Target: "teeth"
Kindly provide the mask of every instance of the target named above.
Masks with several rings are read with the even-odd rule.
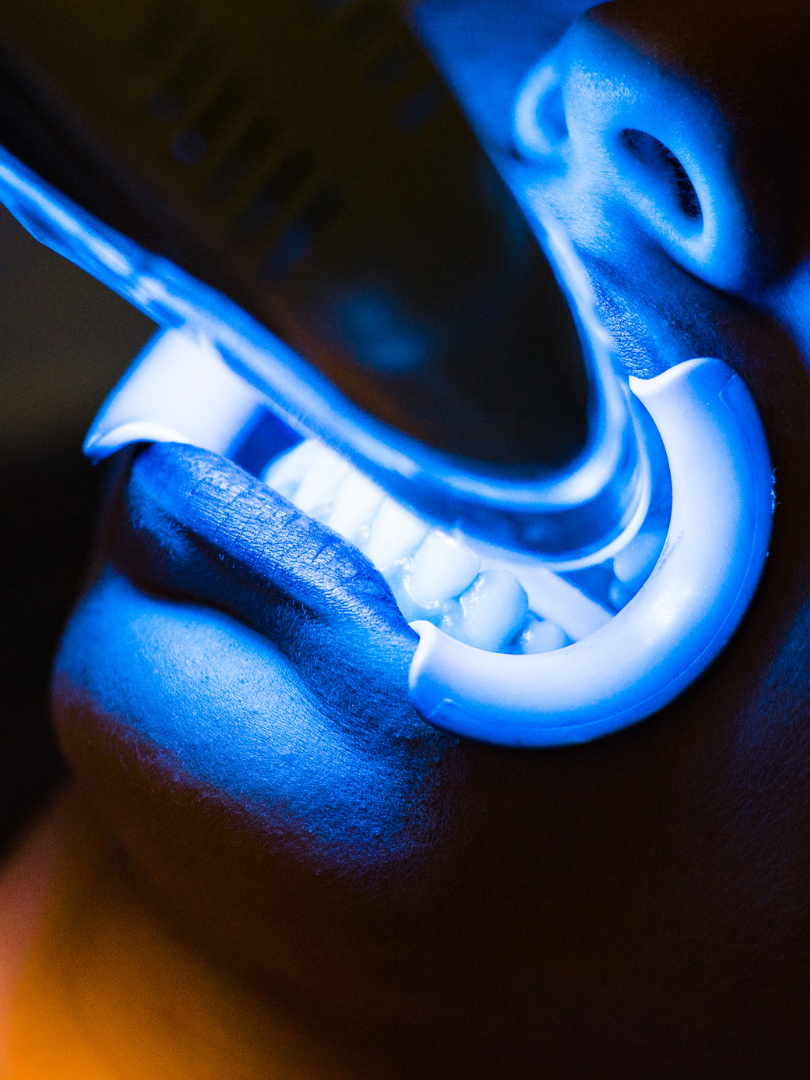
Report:
[[[263,481],[287,499],[292,500],[310,464],[317,458],[321,445],[314,440],[306,440],[282,455],[271,463],[262,476]]]
[[[358,471],[351,470],[344,477],[337,490],[328,524],[332,529],[348,540],[364,547],[368,540],[370,530],[369,526],[385,497],[384,491]]]
[[[310,460],[306,471],[291,501],[304,513],[324,522],[329,519],[336,492],[341,482],[349,471],[349,464],[338,455],[325,447],[320,446],[316,455]]]
[[[561,648],[571,642],[561,627],[549,620],[541,619],[528,615],[516,642],[516,651],[525,654],[533,654],[553,651]]]
[[[615,577],[633,594],[638,591],[651,572],[663,547],[665,536],[665,532],[649,531],[639,533],[632,542],[615,557],[613,567]]]
[[[385,575],[391,586],[396,602],[406,621],[427,620],[435,624],[439,623],[447,608],[448,604],[437,602],[426,605],[417,600],[413,593],[411,585],[412,573],[412,560],[406,558],[400,565],[397,572]]]
[[[389,497],[385,497],[371,523],[369,538],[364,550],[367,556],[379,570],[384,572],[393,567],[398,561],[411,555],[421,543],[429,531],[429,526],[399,504]]]
[[[583,639],[608,623],[615,616],[615,611],[599,603],[579,590],[576,586],[537,562],[518,561],[513,558],[494,557],[488,554],[482,557],[482,569],[502,569],[511,571],[526,591],[530,610],[537,619],[548,621],[560,627],[564,631],[568,641],[573,642]]]
[[[665,532],[656,530],[640,532],[631,543],[614,558],[613,567],[614,576],[609,589],[609,598],[614,607],[619,609],[626,605],[648,578],[659,556],[665,542]]]
[[[459,598],[457,607],[446,614],[440,624],[442,629],[466,643],[487,651],[501,651],[515,635],[523,622],[527,613],[528,603],[525,591],[512,574],[504,570],[489,570],[479,574],[475,581]]]
[[[429,620],[453,637],[481,649],[529,654],[556,650],[591,632],[612,616],[569,584],[540,565],[506,563],[487,554],[482,567],[480,556],[464,540],[429,526],[390,497],[338,455],[316,440],[306,440],[271,463],[262,479],[305,513],[321,521],[362,550],[387,580],[406,621]],[[646,577],[659,554],[664,535],[657,533],[642,534],[614,560],[613,596],[625,603]]]
[[[459,595],[476,579],[480,566],[480,560],[477,554],[460,541],[438,530],[432,530],[425,538],[413,557],[413,567],[410,585],[414,598],[425,605],[435,602],[448,600]]]
[[[610,584],[608,594],[609,601],[616,611],[621,610],[632,598],[634,594],[620,581],[614,577]]]

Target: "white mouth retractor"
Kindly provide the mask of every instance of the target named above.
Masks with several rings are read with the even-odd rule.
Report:
[[[446,731],[499,745],[535,747],[585,742],[639,721],[669,703],[704,671],[733,635],[754,594],[767,555],[773,507],[773,481],[767,443],[753,399],[740,377],[718,359],[689,360],[650,380],[631,379],[631,389],[647,409],[659,431],[668,458],[672,488],[672,510],[666,542],[652,574],[631,601],[607,623],[582,640],[554,651],[525,656],[487,652],[455,640],[427,621],[412,623],[421,638],[410,667],[410,692],[415,707],[430,722]],[[256,393],[226,366],[208,341],[169,330],[144,352],[102,409],[87,438],[85,450],[96,461],[135,441],[181,441],[226,454],[260,406]]]
[[[672,483],[672,512],[665,545],[648,581],[612,620],[586,638],[558,651],[528,656],[483,653],[447,636],[430,623],[413,623],[421,639],[410,668],[410,691],[415,706],[427,720],[446,731],[499,745],[534,747],[580,743],[612,732],[645,718],[668,704],[707,668],[735,632],[753,596],[767,556],[773,508],[773,478],[765,434],[752,397],[740,377],[717,359],[696,359],[681,364],[650,380],[631,379],[631,388],[654,419],[667,453]]]

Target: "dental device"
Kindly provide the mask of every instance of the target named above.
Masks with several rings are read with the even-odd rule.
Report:
[[[571,282],[549,263],[541,223],[530,223],[393,3],[388,0],[277,0],[270,11],[262,1],[86,0],[69,8],[52,0],[9,0],[0,19],[0,144],[89,215],[135,243],[110,242],[128,255],[129,270],[110,269],[72,243],[62,248],[163,324],[202,327],[230,362],[264,392],[286,420],[328,442],[407,504],[436,520],[557,560],[587,559],[627,530],[645,497],[645,466],[623,390],[611,372],[609,348]],[[47,240],[54,228],[17,200],[16,211]],[[162,295],[150,297],[145,279],[158,279]]]
[[[33,234],[103,280],[168,329],[138,362],[94,424],[86,448],[97,459],[140,440],[180,440],[228,455],[266,403],[305,441],[269,467],[266,481],[361,547],[389,580],[401,608],[420,637],[410,672],[411,700],[426,719],[452,732],[507,745],[536,746],[584,741],[624,726],[660,709],[704,670],[734,632],[753,594],[766,556],[772,508],[772,477],[764,433],[743,381],[718,360],[692,360],[648,382],[623,383],[613,371],[611,342],[594,315],[587,279],[564,235],[521,203],[498,174],[395,7],[380,0],[278,0],[271,19],[261,3],[43,3],[9,0],[0,26],[0,198]],[[608,594],[597,597],[575,575],[590,572],[610,579]],[[522,98],[517,113],[524,134],[532,125]]]

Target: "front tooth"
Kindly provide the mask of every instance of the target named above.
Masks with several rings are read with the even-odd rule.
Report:
[[[351,469],[344,477],[338,488],[327,524],[346,539],[352,542],[356,541],[361,530],[370,524],[385,497],[384,492],[379,487],[357,470]]]
[[[293,448],[271,462],[262,475],[262,480],[284,497],[291,500],[295,494],[310,464],[317,456],[320,445],[315,439],[308,439],[298,444]]]
[[[398,607],[406,622],[425,619],[438,624],[442,614],[441,605],[433,605],[434,610],[424,607],[420,601],[414,596],[412,588],[412,559],[404,558],[396,567],[392,567],[385,576],[391,588]]]
[[[410,556],[424,539],[430,527],[388,496],[382,502],[371,524],[369,539],[365,547],[365,553],[379,570],[384,571],[400,559]]]
[[[327,519],[339,485],[349,470],[349,464],[337,454],[321,444],[317,453],[310,462],[292,501],[303,513],[320,520]]]
[[[482,650],[499,651],[513,638],[526,616],[528,605],[526,593],[513,575],[506,570],[487,570],[480,574],[472,585],[459,598],[458,607],[450,611],[441,621],[441,628],[454,637]]]
[[[517,651],[523,654],[535,654],[557,650],[569,643],[569,639],[561,627],[549,620],[539,619],[530,614],[525,621],[524,626],[517,640]]]
[[[446,600],[457,596],[473,582],[479,570],[480,560],[475,552],[457,539],[437,530],[431,530],[413,556],[413,568],[410,586],[416,600],[424,604]]]

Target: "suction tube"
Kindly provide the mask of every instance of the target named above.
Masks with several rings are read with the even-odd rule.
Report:
[[[647,381],[631,379],[631,387],[656,423],[668,456],[672,485],[672,513],[666,543],[650,578],[638,593],[611,621],[584,640],[557,651],[527,657],[485,653],[449,638],[429,622],[413,623],[421,638],[410,668],[410,691],[415,706],[427,720],[446,731],[499,745],[537,747],[585,742],[637,722],[667,705],[708,667],[735,632],[753,596],[767,556],[773,506],[773,479],[765,435],[754,403],[742,380],[718,359],[694,359]]]

